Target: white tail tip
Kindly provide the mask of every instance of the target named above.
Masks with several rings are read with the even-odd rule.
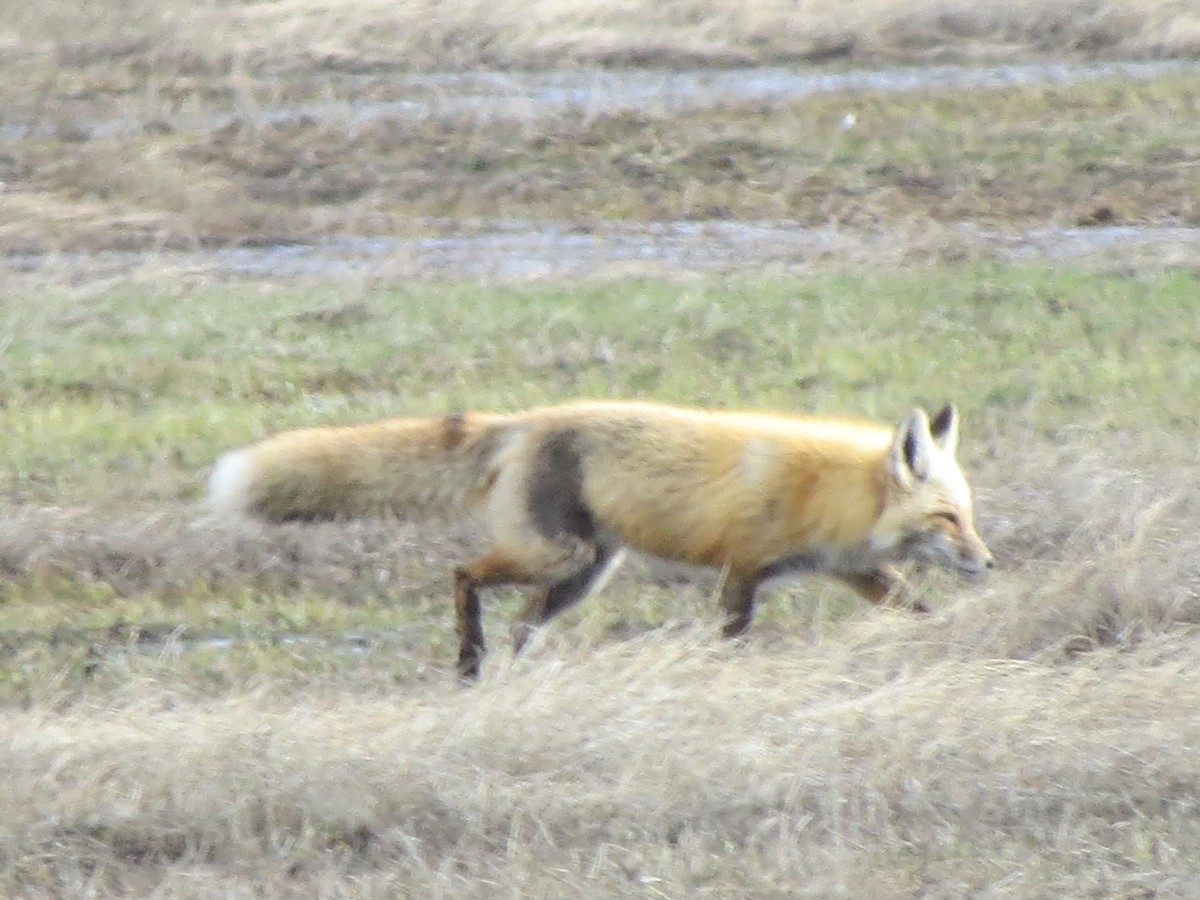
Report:
[[[208,485],[208,501],[211,508],[222,515],[235,515],[243,513],[249,497],[248,491],[251,481],[251,455],[249,450],[244,449],[228,452],[219,458],[209,478]]]

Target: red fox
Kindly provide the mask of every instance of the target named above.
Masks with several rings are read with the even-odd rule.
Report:
[[[931,420],[920,408],[909,411],[894,429],[870,423],[758,413],[688,409],[643,402],[580,402],[508,414],[471,413],[427,418],[398,418],[354,426],[313,428],[286,432],[220,458],[210,480],[210,500],[221,513],[249,513],[273,521],[369,515],[388,511],[410,519],[422,514],[480,512],[494,543],[482,557],[454,570],[454,590],[461,676],[476,677],[484,650],[478,589],[507,583],[533,586],[514,627],[514,647],[518,652],[533,630],[592,591],[619,562],[625,546],[668,560],[723,569],[720,597],[726,637],[740,635],[751,623],[756,589],[767,578],[788,573],[820,573],[840,580],[876,604],[899,593],[903,580],[894,563],[915,557],[970,575],[992,566],[993,556],[974,528],[971,492],[956,458],[960,416],[949,404]]]

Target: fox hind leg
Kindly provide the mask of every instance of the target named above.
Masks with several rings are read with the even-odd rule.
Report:
[[[501,537],[503,542],[480,559],[455,573],[456,611],[460,641],[459,672],[465,677],[476,676],[484,648],[477,588],[504,583],[541,586],[522,611],[513,638],[518,649],[526,640],[532,628],[583,597],[608,568],[616,551],[598,538],[595,520],[583,494],[583,435],[571,427],[524,436],[509,449],[510,461],[502,467],[489,492],[487,519],[494,534]]]
[[[506,546],[496,546],[479,559],[454,571],[454,591],[457,634],[460,642],[458,669],[460,677],[471,679],[476,678],[485,649],[478,589],[508,584],[523,585],[551,583],[552,587],[559,584],[571,584],[581,572],[593,569],[598,553],[596,545],[589,541],[565,537],[553,543],[530,535],[530,540],[518,551]],[[560,609],[567,601],[558,601]],[[589,582],[600,572],[593,572]]]
[[[485,557],[472,565],[460,567],[454,571],[454,590],[456,629],[460,644],[457,666],[459,676],[464,679],[475,679],[478,675],[480,662],[486,648],[482,627],[481,611],[478,588],[488,583],[487,577],[497,571],[495,561]]]
[[[517,618],[513,631],[514,653],[519,653],[537,627],[544,624],[557,614],[578,602],[598,588],[619,565],[623,556],[623,551],[619,546],[600,543],[596,545],[595,558],[580,570],[535,592],[529,597]]]

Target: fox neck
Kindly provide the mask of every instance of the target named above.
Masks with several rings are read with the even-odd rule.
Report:
[[[790,479],[789,489],[794,493],[791,508],[800,512],[793,524],[796,539],[826,546],[842,548],[870,544],[872,533],[883,511],[887,492],[887,476],[884,461],[881,454],[878,459],[851,459],[811,468],[803,476]]]

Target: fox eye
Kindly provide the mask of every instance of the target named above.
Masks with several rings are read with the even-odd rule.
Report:
[[[955,512],[945,511],[935,514],[935,519],[942,521],[957,529],[961,529],[961,521],[959,517]]]

